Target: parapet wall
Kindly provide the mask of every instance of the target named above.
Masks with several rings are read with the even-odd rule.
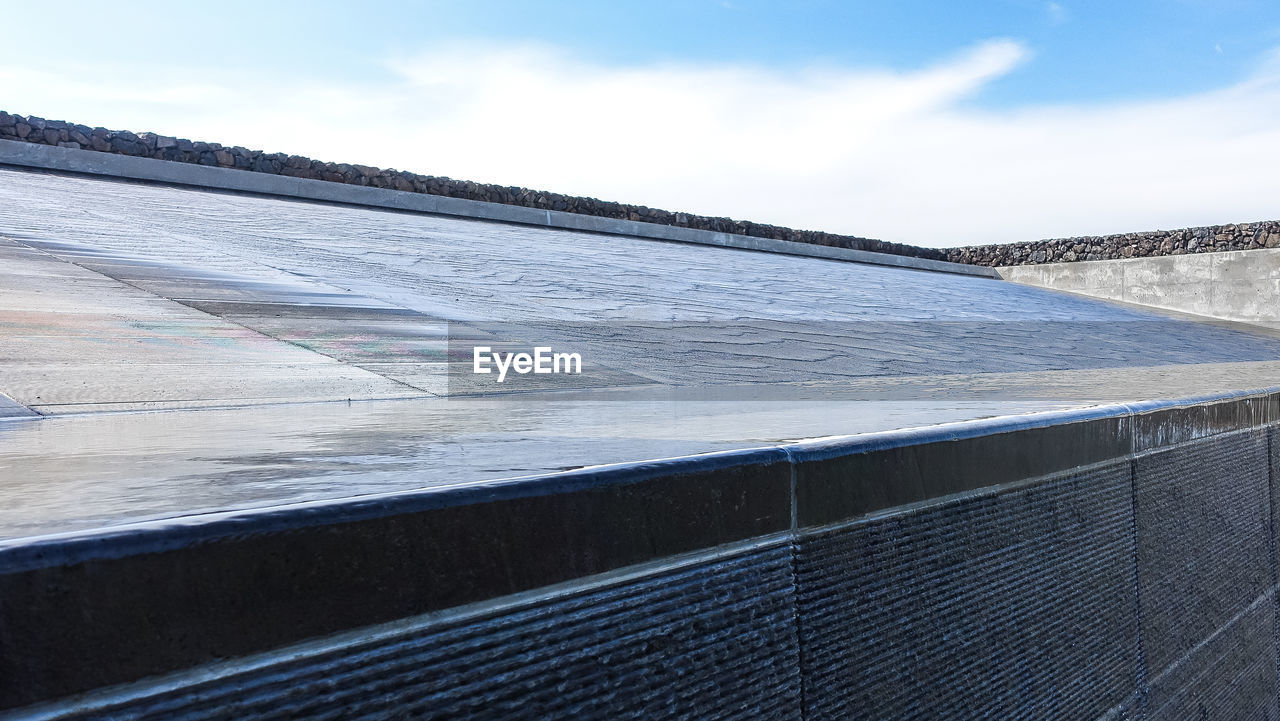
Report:
[[[215,167],[484,202],[776,240],[989,267],[1163,256],[1280,247],[1280,220],[1192,228],[936,249],[873,239],[685,213],[517,187],[486,184],[355,164],[325,162],[304,157],[185,139],[148,132],[134,133],[0,112],[0,139]]]
[[[1026,416],[558,474],[539,478],[186,519],[0,545],[0,707],[26,719],[618,718],[823,719],[853,718],[1216,719],[1277,717],[1277,472],[1280,393],[1264,393]]]
[[[1017,283],[1227,320],[1280,327],[1280,248],[1101,261],[1013,266],[1000,269],[1003,279]]]
[[[206,166],[463,199],[594,217],[608,218],[806,244],[989,267],[1164,256],[1280,247],[1280,221],[1265,221],[1181,229],[1055,239],[937,249],[873,239],[678,212],[517,187],[478,183],[355,164],[325,162],[302,157],[142,132],[118,131],[0,111],[0,139],[63,147]]]
[[[324,162],[300,156],[254,150],[211,142],[194,141],[147,132],[134,133],[0,112],[0,139],[12,140],[178,162],[357,185],[619,219],[904,256],[943,260],[943,251],[859,237],[788,228],[721,217],[711,217],[515,187],[485,184],[354,164]]]
[[[947,260],[956,263],[994,267],[1165,256],[1272,248],[1280,248],[1280,221],[1262,221],[1171,230],[1161,230],[1101,236],[1090,236],[951,248],[945,250]]]

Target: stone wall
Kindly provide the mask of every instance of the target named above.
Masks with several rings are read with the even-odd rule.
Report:
[[[478,183],[355,164],[332,163],[296,156],[148,133],[116,131],[0,111],[0,138],[28,142],[373,187],[713,231],[991,267],[1161,256],[1280,247],[1280,220],[1181,229],[1055,239],[937,249],[818,231],[800,230],[721,217],[711,217],[523,188]]]
[[[711,217],[515,187],[485,184],[354,164],[324,162],[300,156],[266,152],[211,142],[201,142],[150,133],[132,133],[0,112],[0,138],[127,155],[405,191],[683,227],[938,260],[944,260],[944,251],[859,237],[788,228],[721,217]]]
[[[962,247],[946,249],[946,260],[959,263],[988,266],[1008,266],[1095,260],[1164,256],[1280,247],[1280,221],[1255,222],[1171,230],[1161,230],[1103,236],[1093,236]]]

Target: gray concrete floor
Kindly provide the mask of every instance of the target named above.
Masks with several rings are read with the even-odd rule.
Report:
[[[140,520],[513,477],[563,469],[1132,400],[1172,398],[1280,385],[1280,340],[1258,329],[1196,322],[989,279],[593,234],[0,169],[0,538],[15,538]],[[475,386],[465,371],[465,338],[488,338],[499,344],[547,342],[584,353],[591,371],[560,386]]]

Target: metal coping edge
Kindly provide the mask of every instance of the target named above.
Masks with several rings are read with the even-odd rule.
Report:
[[[122,524],[117,526],[0,540],[0,573],[14,573],[44,567],[173,550],[228,538],[375,519],[472,504],[558,494],[642,482],[654,478],[712,472],[735,467],[831,459],[912,445],[959,440],[1097,420],[1131,418],[1174,409],[1200,407],[1252,398],[1267,399],[1280,393],[1280,387],[1219,393],[1181,399],[1105,405],[976,420],[660,459],[618,463],[546,474],[469,482],[443,487],[322,500]]]

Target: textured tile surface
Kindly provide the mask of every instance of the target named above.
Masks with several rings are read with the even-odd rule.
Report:
[[[799,541],[496,614],[368,640],[241,675],[230,675],[85,715],[109,718],[515,718],[802,718],[949,719],[1277,719],[1277,628],[1272,565],[1270,462],[1266,431],[1250,431],[1191,441],[1176,448],[1092,469],[882,515],[838,528],[801,534]]]
[[[789,468],[777,450],[732,460],[705,459],[701,470],[659,468],[590,472],[456,491],[236,516],[192,525],[155,526],[126,533],[10,547],[0,553],[0,695],[0,707],[16,706],[277,648],[308,639],[491,599],[782,532],[788,527]]]
[[[1271,721],[1280,717],[1277,694],[1277,659],[1275,643],[1275,611],[1273,594],[1267,594],[1197,647],[1176,665],[1153,681],[1148,702],[1150,721],[1182,719],[1234,719],[1258,721]]]
[[[282,664],[267,670],[226,677],[189,689],[69,718],[163,719],[741,719],[799,719],[799,670],[792,661],[796,656],[789,547],[766,548],[735,558],[702,564],[604,589],[541,602],[523,609],[441,625]]]
[[[1136,674],[1137,630],[1134,615],[1129,465],[1123,464],[1025,489],[961,500],[802,539],[798,564],[798,596],[807,719],[1097,718],[1131,694]]]
[[[1258,431],[1219,436],[1139,458],[1135,462],[1136,486],[1135,511],[1137,526],[1140,600],[1145,657],[1152,678],[1162,672],[1267,592],[1273,580],[1269,555],[1270,501],[1266,434]]]

